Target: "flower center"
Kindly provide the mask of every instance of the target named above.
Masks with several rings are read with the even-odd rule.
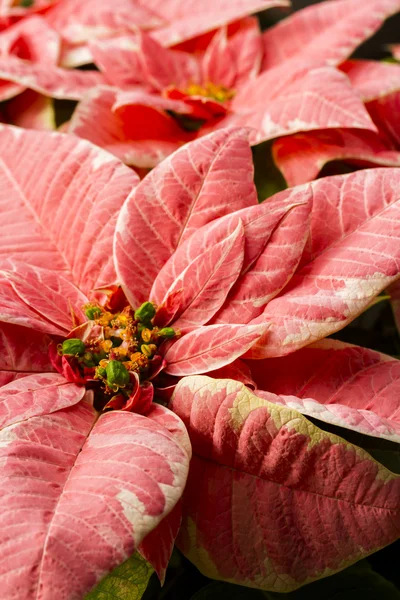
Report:
[[[186,88],[181,91],[190,96],[199,96],[211,98],[217,101],[222,103],[227,101],[233,98],[235,94],[235,91],[226,87],[222,85],[217,85],[210,82],[203,85],[191,84]]]
[[[151,378],[160,370],[162,359],[159,353],[159,346],[167,340],[178,337],[179,333],[171,327],[160,328],[154,325],[154,318],[156,314],[156,306],[150,302],[145,302],[142,306],[134,311],[129,305],[119,312],[111,312],[96,304],[88,304],[83,307],[88,320],[86,324],[78,327],[72,332],[80,335],[80,337],[69,337],[57,346],[59,356],[66,357],[74,372],[78,371],[81,378],[89,382],[94,382],[96,390],[101,391],[103,407],[116,395],[123,395],[127,400],[138,385]]]

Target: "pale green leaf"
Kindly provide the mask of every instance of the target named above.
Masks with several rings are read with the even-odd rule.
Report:
[[[140,600],[142,597],[147,587],[149,579],[153,572],[152,568],[139,553],[135,553],[121,565],[116,568],[99,583],[85,598],[85,600]]]

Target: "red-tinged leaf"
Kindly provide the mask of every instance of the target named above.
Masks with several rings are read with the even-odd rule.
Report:
[[[3,583],[2,594],[5,600],[17,597],[22,600],[40,596],[43,600],[81,598],[109,571],[126,559],[173,508],[181,495],[187,474],[189,458],[184,447],[156,420],[131,413],[115,412],[103,414],[98,421],[94,410],[84,401],[75,406],[46,415],[31,418],[4,429],[0,435],[2,459],[8,466],[0,483],[0,490],[2,495],[0,549]]]
[[[155,280],[150,295],[156,304],[161,304],[169,289],[180,275],[205,249],[224,240],[225,231],[234,229],[237,225],[238,219],[242,221],[244,227],[245,241],[245,254],[241,274],[245,275],[258,259],[265,248],[273,232],[288,211],[298,204],[307,203],[310,199],[310,192],[298,190],[294,192],[283,192],[267,203],[251,206],[213,221],[199,229],[186,240],[164,265]],[[240,322],[233,319],[229,322]]]
[[[339,437],[320,430],[296,411],[259,398],[241,383],[204,377],[191,377],[180,380],[169,406],[184,420],[192,441],[193,455],[188,482],[183,501],[184,507],[183,523],[178,540],[179,547],[202,572],[211,577],[257,588],[285,592],[338,571],[398,538],[400,530],[400,478],[372,459],[370,455]]]
[[[275,140],[273,146],[273,156],[276,164],[282,172],[288,185],[293,186],[315,180],[323,166],[333,160],[349,160],[361,165],[400,166],[400,153],[388,149],[376,133],[368,131],[345,129],[335,129],[300,133]]]
[[[169,295],[173,296],[181,289],[177,311],[174,316],[174,325],[177,329],[203,325],[209,321],[222,306],[230,290],[240,274],[243,262],[244,252],[244,231],[242,222],[238,219],[221,222],[221,232],[219,238],[215,239],[213,245],[209,246],[206,241],[197,257],[192,261],[188,263],[184,270],[180,272],[166,293],[166,297],[160,302],[161,306],[166,302]],[[190,244],[190,237],[188,243],[181,246],[169,260],[173,260],[177,256],[177,262],[184,262],[178,257],[182,252],[186,259],[186,246]],[[162,280],[163,271],[159,273]]]
[[[252,374],[259,389],[278,394],[287,406],[317,419],[369,435],[400,442],[400,409],[398,398],[400,387],[400,361],[374,351],[332,340],[323,340],[285,357],[268,359],[264,361],[251,361],[250,365]]]
[[[389,294],[392,308],[398,332],[400,333],[400,279],[398,281],[391,285],[388,289]]]
[[[232,363],[214,371],[208,372],[208,376],[217,379],[232,379],[240,382],[251,388],[255,389],[257,387],[253,379],[251,370],[247,364],[242,359],[237,359]]]
[[[251,142],[256,143],[277,137],[302,131],[329,128],[347,127],[376,130],[358,94],[349,85],[348,79],[341,73],[330,67],[324,67],[313,69],[297,61],[293,69],[283,66],[265,72],[241,88],[232,100],[230,113],[218,126],[230,125],[251,127],[255,130],[251,137]]]
[[[201,4],[195,0],[187,0],[183,2],[179,0],[166,0],[161,4],[155,0],[149,0],[146,5],[153,10],[169,24],[152,32],[153,37],[166,46],[171,46],[190,39],[256,12],[278,6],[289,6],[289,0],[207,0]]]
[[[100,84],[104,81],[103,76],[96,71],[88,71],[68,70],[53,66],[54,67],[39,63],[31,63],[17,57],[10,56],[6,58],[0,58],[0,79],[9,81],[51,97],[62,99],[80,100],[90,88]]]
[[[54,271],[31,266],[27,264],[9,261],[9,269],[1,271],[1,275],[11,284],[13,290],[22,301],[39,316],[55,324],[57,328],[69,332],[73,327],[86,320],[81,308],[89,301],[85,295],[80,292],[70,281]],[[15,310],[18,317],[20,302]]]
[[[129,99],[126,93],[120,92],[116,89],[99,86],[88,93],[78,105],[68,125],[68,131],[82,138],[86,139],[110,152],[127,164],[143,168],[149,168],[155,166],[192,137],[183,131],[176,121],[164,111],[168,107],[172,108],[178,104],[180,113],[186,110],[182,102],[173,101],[141,92],[129,92]]]
[[[399,114],[400,106],[400,91],[396,91],[388,95],[370,102],[366,105],[373,120],[376,124],[381,134],[389,144],[392,144],[394,148],[399,149],[400,147],[400,124],[397,115]]]
[[[16,23],[0,33],[0,54],[2,57],[11,56],[15,56],[33,63],[47,64],[49,66],[53,66],[57,64],[60,56],[60,38],[56,31],[48,25],[45,19],[37,15],[33,15]]]
[[[359,91],[365,103],[387,95],[395,91],[400,91],[400,65],[370,60],[350,60],[343,63],[340,68],[349,78],[353,87]]]
[[[107,0],[86,0],[82,2],[78,0],[62,0],[46,15],[46,19],[54,29],[60,33],[64,40],[75,45],[100,37],[112,37],[125,31],[131,31],[138,26],[147,29],[163,25],[164,21],[153,11],[151,6],[129,0],[115,0],[112,4]]]
[[[48,347],[51,340],[47,335],[32,331],[28,331],[26,328],[6,323],[0,323],[0,386],[5,385],[11,381],[36,373],[48,373],[53,371],[54,369],[49,358]]]
[[[0,429],[32,418],[50,414],[69,407],[78,404],[85,394],[85,387],[67,382],[63,376],[57,373],[38,373],[15,380],[0,388]],[[31,358],[35,360],[35,353]]]
[[[226,300],[224,305],[215,317],[212,323],[248,323],[262,312],[267,303],[280,292],[290,280],[298,265],[309,234],[309,224],[312,207],[312,191],[310,187],[282,192],[273,197],[264,205],[266,210],[270,209],[269,218],[274,212],[278,215],[281,210],[282,218],[270,229],[265,227],[265,245],[262,251],[253,263],[248,265],[246,270],[234,285]],[[253,223],[253,231],[258,223]]]
[[[4,110],[8,123],[24,128],[42,130],[52,130],[56,129],[55,113],[52,99],[31,90],[26,90],[8,102]]]
[[[138,547],[140,553],[151,565],[159,577],[161,584],[164,584],[167,567],[173,550],[174,544],[180,528],[182,517],[182,507],[179,501],[172,511],[160,522],[158,526],[149,533]]]
[[[253,78],[259,73],[263,52],[260,30],[257,19],[249,17],[241,21],[238,30],[229,38],[227,28],[222,28],[215,34],[207,48],[201,62],[202,68],[202,81],[212,81],[229,88],[236,88],[248,80]]]
[[[266,331],[269,325],[221,325],[217,324],[194,329],[172,344],[165,354],[167,365],[165,370],[169,375],[184,376],[212,371],[223,367],[233,362],[253,346]]]
[[[4,273],[0,271],[0,322],[18,325],[46,334],[60,335],[62,336],[66,334],[66,330],[64,326],[59,326],[46,318],[45,316],[37,313],[22,300],[13,288],[11,282],[5,277]]]
[[[324,337],[342,328],[364,310],[382,290],[400,276],[400,179],[398,169],[370,169],[343,176],[323,178],[312,183],[313,195],[313,207],[310,236],[299,267],[286,288],[268,304],[262,315],[253,321],[272,323],[268,332],[251,351],[251,358],[260,358],[284,355]]]
[[[121,87],[132,85],[143,85],[149,90],[156,90],[160,91],[172,85],[178,87],[182,85],[185,86],[190,82],[194,83],[199,81],[199,68],[197,58],[191,54],[182,52],[165,49],[150,36],[139,31],[135,35],[123,36],[107,40],[96,40],[90,44],[93,60],[104,75],[107,83]]]
[[[265,51],[263,69],[286,63],[288,59],[312,60],[316,64],[339,64],[352,53],[360,44],[374,33],[382,24],[385,18],[400,10],[400,4],[398,0],[367,0],[363,2],[354,2],[354,0],[331,0],[308,7],[298,12],[269,29],[264,34]]]
[[[126,197],[139,180],[136,174],[103,151],[73,137],[55,133],[33,132],[0,125],[0,208],[2,216],[0,227],[0,257],[15,257],[30,264],[51,269],[63,273],[85,292],[116,280],[112,256],[112,241],[117,215]]]
[[[226,129],[199,139],[174,153],[148,175],[130,196],[120,213],[116,229],[115,246],[115,262],[119,280],[123,286],[125,293],[133,306],[146,300],[156,275],[178,246],[203,225],[218,217],[257,203],[254,183],[252,158],[246,131]]]

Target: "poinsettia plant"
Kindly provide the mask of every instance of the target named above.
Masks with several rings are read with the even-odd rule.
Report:
[[[348,57],[355,48],[378,28],[384,19],[400,9],[399,0],[371,0],[361,3],[350,0],[333,0],[307,8],[262,33],[256,19],[248,18],[218,30],[211,38],[207,35],[174,48],[163,48],[154,34],[140,31],[105,40],[92,40],[90,46],[93,60],[103,74],[105,85],[92,89],[79,104],[68,126],[68,130],[105,148],[129,164],[140,167],[152,167],[183,143],[219,128],[229,126],[250,126],[253,130],[250,138],[252,145],[301,132],[344,129],[373,135],[376,127],[362,104],[357,87],[349,86],[348,77],[335,67]],[[398,160],[390,155],[385,159],[398,166]],[[285,148],[281,151],[285,159],[288,153]]]
[[[163,578],[175,539],[178,546],[207,576],[265,590],[288,591],[337,571],[397,539],[400,531],[400,478],[360,448],[324,429],[324,422],[394,442],[400,441],[398,390],[400,372],[398,360],[367,349],[325,339],[364,311],[400,275],[400,171],[376,169],[322,180],[282,192],[258,205],[247,129],[225,129],[188,144],[165,160],[140,182],[134,172],[107,153],[74,136],[23,130],[4,125],[0,130],[1,167],[0,326],[2,496],[0,545],[4,598],[81,598],[108,572],[137,550]],[[306,417],[318,418],[320,428]]]

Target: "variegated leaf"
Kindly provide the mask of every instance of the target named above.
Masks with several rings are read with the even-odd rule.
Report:
[[[258,358],[284,355],[324,337],[342,328],[364,310],[382,290],[400,276],[400,177],[397,169],[371,169],[343,176],[323,178],[312,183],[313,195],[313,206],[310,235],[299,267],[289,283],[279,296],[273,299],[254,323],[266,322],[272,324],[267,333],[251,351],[251,358]]]
[[[147,299],[153,282],[160,269],[179,245],[201,226],[218,217],[256,203],[256,192],[253,180],[253,169],[247,131],[226,129],[197,140],[174,153],[148,175],[130,196],[121,210],[117,224],[114,249],[115,261],[118,277],[133,307]]]
[[[400,443],[400,405],[398,401],[400,386],[400,361],[372,350],[328,339],[316,343],[284,357],[267,359],[262,361],[251,361],[250,366],[253,378],[259,388],[280,396],[280,401],[287,406],[317,419],[366,434],[391,440]]]
[[[264,325],[221,325],[217,324],[197,328],[184,335],[179,339],[166,351],[165,358],[167,362],[166,372],[172,375],[184,376],[212,371],[228,365],[241,356],[255,344],[265,332],[268,326]]]
[[[377,462],[366,452],[337,436],[322,431],[297,412],[273,403],[274,395],[270,393],[270,401],[259,398],[241,383],[204,377],[190,377],[182,380],[176,388],[170,406],[185,421],[193,446],[193,457],[184,501],[184,520],[178,540],[179,547],[202,572],[210,577],[262,589],[285,592],[338,571],[397,539],[400,533],[400,479]]]
[[[371,131],[365,131],[339,128],[337,129],[306,132],[280,138],[274,141],[273,148],[274,161],[282,172],[288,185],[293,186],[315,180],[323,166],[333,160],[348,160],[360,165],[395,166],[400,166],[400,152],[388,149],[377,134]]]
[[[22,600],[40,597],[44,600],[80,598],[108,572],[127,558],[148,534],[172,509],[181,495],[186,478],[189,459],[186,449],[160,421],[131,413],[117,412],[105,413],[96,423],[97,415],[88,403],[83,402],[51,414],[31,418],[5,428],[0,435],[2,460],[7,461],[8,469],[3,471],[0,483],[1,503],[0,518],[2,525],[0,540],[2,595],[5,600],[17,597]],[[159,406],[169,420],[168,410]]]
[[[0,208],[2,215],[0,227],[0,257],[14,257],[32,264],[64,273],[84,291],[116,281],[112,258],[112,241],[117,215],[123,202],[138,180],[134,172],[117,161],[109,154],[81,140],[56,133],[34,132],[0,125]]]
[[[49,358],[48,351],[48,347],[51,340],[48,336],[16,325],[5,323],[0,323],[0,387],[14,380],[36,373],[48,373],[53,371],[53,367]]]

